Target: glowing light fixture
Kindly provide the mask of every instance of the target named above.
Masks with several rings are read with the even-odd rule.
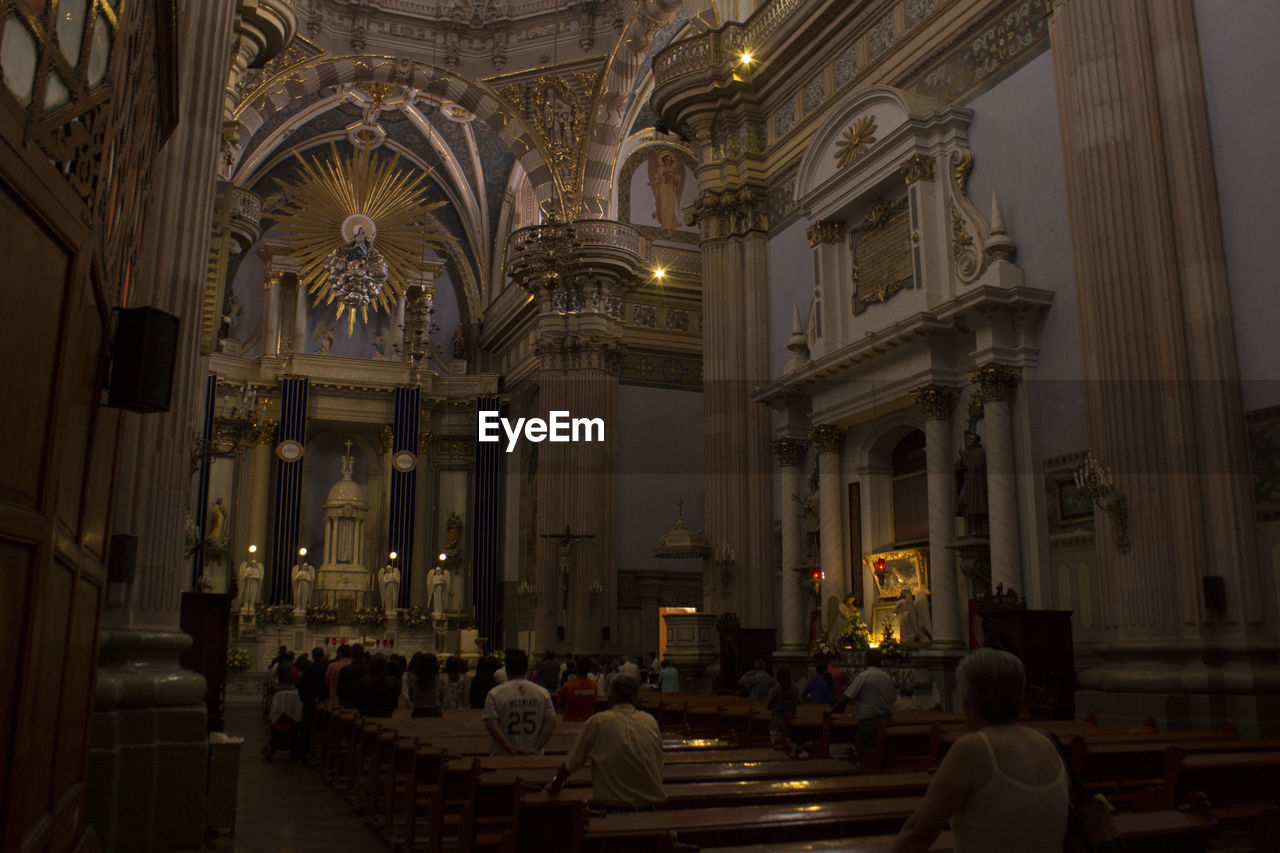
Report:
[[[307,548],[303,547],[299,549],[299,555],[303,557],[305,557],[307,553]]]
[[[666,270],[661,267],[655,267],[652,274],[653,278],[660,281],[664,279],[666,275]]]
[[[753,56],[749,50],[747,51],[743,51],[740,56],[740,60],[743,65],[750,65],[753,61]]]
[[[257,549],[256,545],[251,544],[248,548],[248,552],[251,554],[256,553]]]
[[[390,559],[390,560],[394,561],[397,557],[397,552],[393,551],[391,551],[389,555]]]
[[[447,558],[447,554],[441,552],[438,556],[439,561],[445,561]]]

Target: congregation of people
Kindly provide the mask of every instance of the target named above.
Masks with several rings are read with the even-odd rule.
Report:
[[[495,756],[539,755],[556,729],[557,720],[584,724],[554,778],[543,790],[555,796],[573,772],[590,764],[594,804],[606,810],[646,810],[663,804],[663,735],[654,717],[638,708],[641,690],[675,692],[679,687],[678,669],[653,654],[647,667],[624,657],[605,664],[587,656],[546,657],[532,666],[523,650],[508,650],[503,659],[481,656],[472,672],[466,659],[421,652],[410,657],[366,651],[360,644],[341,645],[331,660],[320,647],[296,656],[283,647],[271,664],[270,679],[277,690],[296,690],[301,707],[300,744],[305,744],[317,704],[356,711],[365,718],[386,718],[403,708],[413,717],[440,717],[462,708],[479,709]],[[958,850],[1058,850],[1067,823],[1068,774],[1054,744],[1034,728],[1018,725],[1026,680],[1020,660],[1007,653],[983,648],[970,655],[958,670],[959,693],[970,733],[959,738],[945,756],[920,805],[897,839],[894,851],[924,851],[949,824]],[[827,660],[818,660],[809,674],[794,678],[788,665],[769,670],[762,659],[737,682],[741,697],[765,704],[773,747],[785,749],[786,726],[802,703],[828,706],[835,715],[851,709],[857,722],[853,758],[875,747],[877,729],[898,713],[918,710],[910,684],[899,687],[883,668],[879,651],[869,651],[864,668],[853,677]],[[597,711],[599,698],[608,698],[609,710]]]

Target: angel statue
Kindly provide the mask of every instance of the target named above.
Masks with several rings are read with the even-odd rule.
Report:
[[[313,350],[318,353],[330,354],[333,344],[336,326],[327,326],[323,323],[320,323],[313,332],[312,338],[312,342],[318,345],[319,349]]]
[[[685,166],[671,150],[651,153],[648,163],[649,184],[653,194],[655,209],[652,215],[667,232],[677,230],[681,225],[679,207],[685,181]]]

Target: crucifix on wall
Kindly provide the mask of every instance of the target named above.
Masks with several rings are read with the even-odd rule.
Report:
[[[569,591],[568,579],[569,575],[569,562],[573,547],[582,540],[595,538],[594,534],[575,534],[571,533],[570,525],[566,524],[564,532],[555,534],[540,534],[541,538],[556,540],[559,544],[559,566],[562,590],[562,612],[567,611],[567,603]]]

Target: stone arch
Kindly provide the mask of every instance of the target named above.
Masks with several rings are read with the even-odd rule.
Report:
[[[647,159],[650,153],[655,150],[673,152],[685,165],[689,171],[688,180],[695,180],[697,162],[695,157],[687,148],[670,142],[653,139],[640,142],[627,156],[619,172],[617,182],[617,202],[616,217],[618,221],[630,224],[631,184],[635,172]]]
[[[286,67],[264,81],[238,105],[233,113],[236,151],[244,151],[271,112],[287,109],[292,101],[325,88],[351,83],[386,82],[419,90],[430,96],[451,101],[476,115],[476,120],[490,128],[505,142],[532,180],[541,202],[557,200],[560,190],[536,133],[517,109],[507,104],[486,84],[469,80],[445,69],[410,59],[381,56],[318,56]]]

